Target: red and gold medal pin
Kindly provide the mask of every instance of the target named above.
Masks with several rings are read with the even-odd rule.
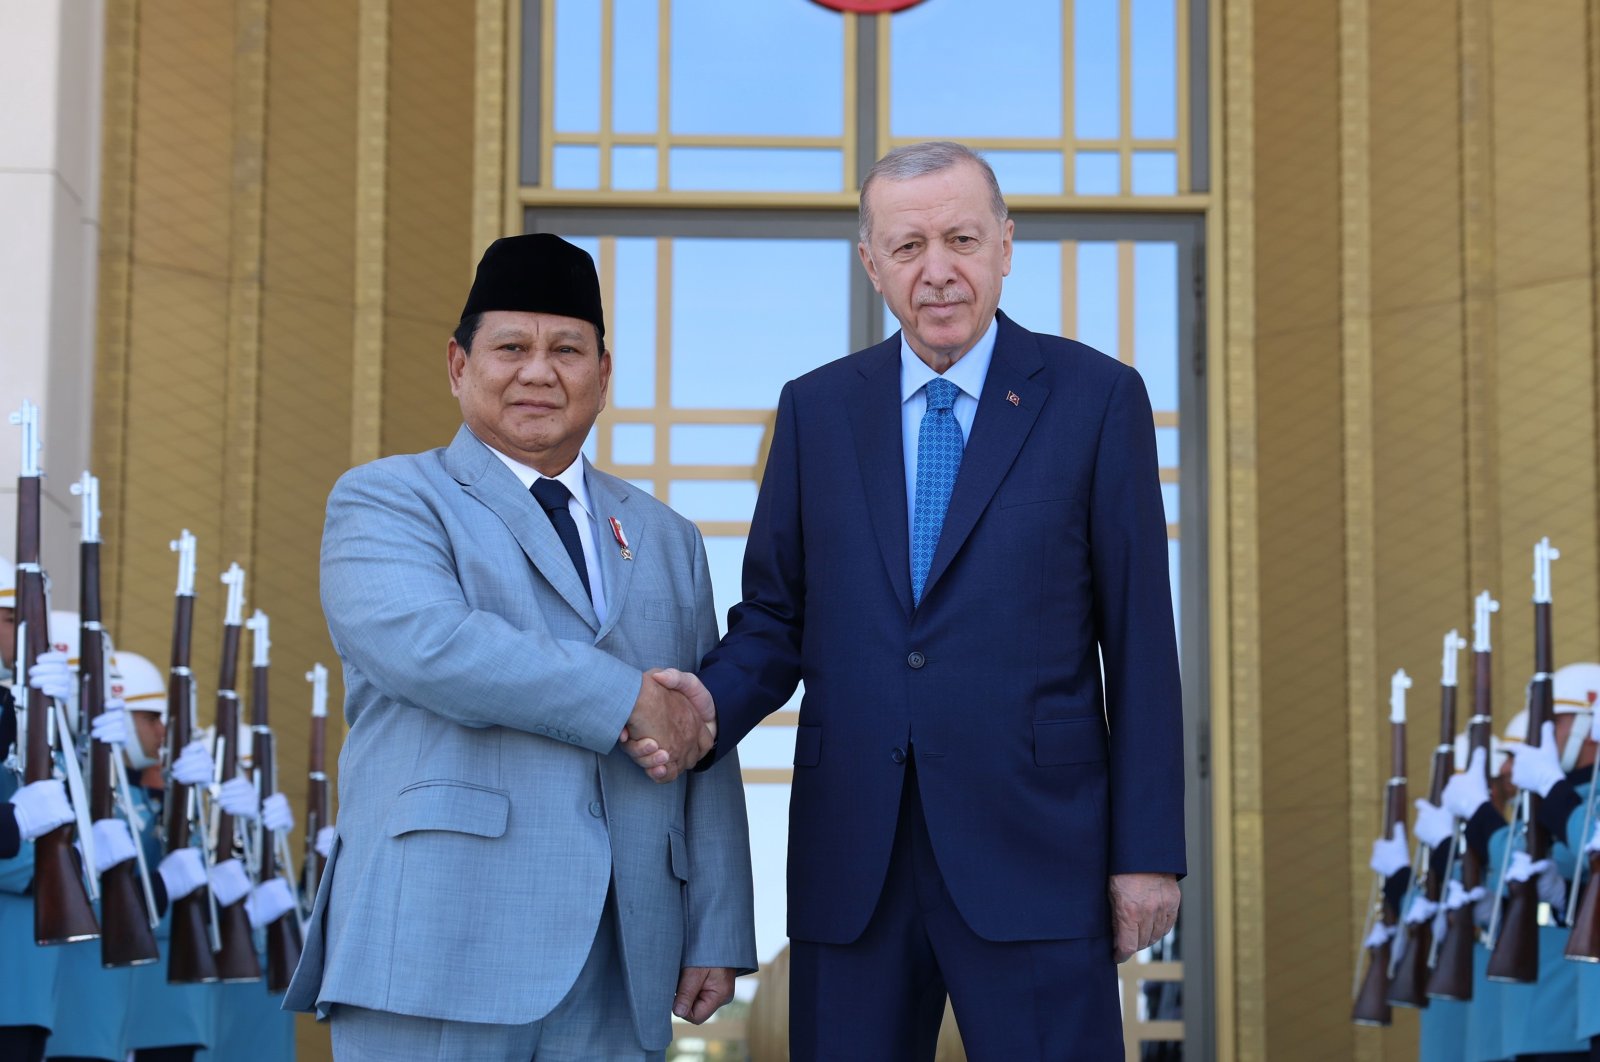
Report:
[[[633,556],[621,524],[615,516],[607,518],[614,537],[620,549],[620,557],[626,561],[631,561]]]

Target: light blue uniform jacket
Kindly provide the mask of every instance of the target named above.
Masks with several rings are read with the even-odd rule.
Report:
[[[517,1024],[539,1020],[563,999],[585,962],[613,879],[629,990],[642,1046],[659,1051],[671,1042],[670,1004],[682,966],[755,967],[753,900],[742,780],[735,756],[664,786],[650,782],[617,745],[647,667],[695,669],[718,636],[704,546],[695,526],[633,486],[585,465],[609,617],[602,625],[550,520],[510,471],[464,427],[448,448],[379,460],[346,473],[330,495],[322,547],[322,602],[344,670],[348,735],[340,758],[338,839],[323,877],[287,1007],[322,1010],[335,1003],[452,1021]],[[632,552],[625,560],[607,521],[617,518]]]
[[[34,902],[29,890],[33,876],[33,844],[24,841],[16,857],[0,861],[0,983],[5,987],[0,993],[0,1027],[30,1025],[50,1028],[54,1026],[55,988],[61,952],[57,947],[38,947],[34,941]],[[17,779],[10,771],[0,768],[0,800],[8,799],[17,787]]]

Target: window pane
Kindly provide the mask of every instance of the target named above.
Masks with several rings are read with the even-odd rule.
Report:
[[[1062,5],[1060,0],[1011,0],[1000,6],[989,0],[937,0],[895,14],[890,22],[890,102],[893,137],[1060,137],[1062,132]],[[997,76],[996,60],[1008,71],[1026,71],[1026,76]]]
[[[1133,152],[1131,163],[1132,193],[1136,195],[1172,195],[1177,193],[1177,162],[1175,152]]]
[[[670,444],[671,460],[674,464],[689,465],[755,465],[765,431],[764,425],[726,424],[711,425],[692,424],[677,424],[670,428]],[[775,403],[777,395],[773,395],[767,403]]]
[[[788,942],[786,931],[786,877],[790,787],[786,785],[757,784],[745,786],[754,891],[754,914],[758,962],[770,963]]]
[[[553,149],[553,185],[558,188],[577,189],[596,189],[599,185],[599,148],[580,145],[556,145]]]
[[[849,282],[854,262],[854,246],[843,240],[680,239],[673,241],[672,405],[681,408],[774,408],[782,384],[812,368],[848,353]]]
[[[612,440],[612,462],[619,465],[630,464],[648,464],[654,462],[654,451],[655,429],[653,425],[645,424],[619,424],[614,426]]]
[[[730,607],[742,600],[742,563],[746,539],[741,536],[708,536],[704,538],[713,591],[713,596],[720,633],[726,633],[726,613]]]
[[[629,133],[654,133],[657,125],[659,67],[657,26],[659,6],[657,0],[611,0],[614,4],[613,34],[613,127],[615,131]]]
[[[596,132],[599,128],[600,44],[600,5],[589,0],[554,0],[555,6],[554,118],[556,131],[565,132]]]
[[[1176,4],[1187,0],[1127,0],[1132,4],[1131,87],[1132,135],[1137,138],[1172,138],[1177,135],[1176,124]]]
[[[1179,429],[1162,427],[1155,430],[1158,462],[1161,467],[1168,467],[1175,468],[1180,466],[1180,448]]]
[[[1134,362],[1144,379],[1154,409],[1158,411],[1176,411],[1178,407],[1177,245],[1168,243],[1136,243],[1134,247]]]
[[[1120,135],[1120,94],[1119,5],[1118,0],[1073,0],[1074,17],[1073,34],[1073,56],[1075,136],[1080,139],[1117,139]]]
[[[629,145],[620,145],[613,148],[612,159],[612,188],[619,190],[653,190],[657,188],[657,148]]]
[[[1062,282],[1060,243],[1053,241],[1019,241],[1014,242],[1011,274],[1005,278],[1001,298],[1001,309],[1021,326],[1033,331],[1062,335],[1061,322]]]
[[[673,134],[763,134],[843,136],[843,20],[839,15],[812,3],[728,3],[723,0],[673,0],[671,17],[670,108]]]
[[[720,521],[748,521],[753,513],[757,492],[757,484],[751,479],[723,481],[710,480],[702,481],[679,480],[672,483],[669,504],[682,515],[691,520]]]
[[[843,187],[843,152],[826,150],[759,148],[674,148],[669,151],[670,185],[676,190],[820,192],[837,192]]]
[[[994,170],[1004,195],[1060,195],[1063,189],[1063,155],[1057,152],[1009,151],[990,151],[983,154]]]
[[[1121,195],[1120,158],[1116,152],[1078,152],[1076,158],[1074,191],[1079,195]]]
[[[656,269],[657,241],[647,238],[618,238],[616,242],[616,293],[606,310],[612,322],[607,342],[613,353],[612,400],[618,408],[647,408],[655,406],[657,285]]]
[[[1078,244],[1077,331],[1075,338],[1115,358],[1118,351],[1118,315],[1117,250],[1115,242],[1082,242]]]

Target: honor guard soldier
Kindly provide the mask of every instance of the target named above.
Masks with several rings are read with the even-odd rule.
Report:
[[[167,694],[161,672],[145,657],[120,649],[113,656],[112,693],[125,704],[134,737],[123,748],[126,761],[139,774],[130,794],[139,823],[139,836],[148,864],[158,869],[153,881],[161,920],[156,932],[163,961],[132,968],[131,1002],[125,1038],[136,1062],[186,1062],[212,1042],[216,988],[211,983],[175,984],[168,982],[167,958],[171,928],[171,904],[205,885],[205,862],[198,846],[182,848],[164,857],[163,802],[167,773],[184,785],[206,787],[213,779],[213,762],[204,740],[192,741],[166,773],[162,770],[161,755],[166,736]]]
[[[62,781],[53,778],[21,786],[20,755],[22,748],[17,697],[11,687],[15,680],[16,620],[15,569],[9,558],[0,557],[0,982],[6,986],[0,993],[0,1058],[22,1062],[39,1062],[54,1021],[54,992],[60,949],[39,947],[34,943],[33,852],[32,839],[73,821],[74,815]]]

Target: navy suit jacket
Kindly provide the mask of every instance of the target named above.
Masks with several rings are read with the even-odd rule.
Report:
[[[901,416],[899,336],[815,370],[784,386],[745,557],[742,602],[730,610],[728,634],[703,663],[701,677],[717,701],[720,749],[730,748],[804,683],[794,763],[788,868],[790,936],[823,943],[851,943],[868,925],[884,880],[897,822],[907,749],[913,748],[928,830],[949,892],[972,930],[995,941],[1080,938],[1110,931],[1107,876],[1125,872],[1184,872],[1181,699],[1168,571],[1168,548],[1149,400],[1138,372],[1078,342],[1026,331],[1001,314],[996,346],[920,606],[912,608]]]

